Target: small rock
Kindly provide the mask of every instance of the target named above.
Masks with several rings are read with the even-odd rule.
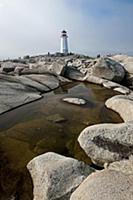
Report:
[[[85,105],[87,103],[84,99],[76,98],[64,98],[63,101],[71,104],[80,105]]]

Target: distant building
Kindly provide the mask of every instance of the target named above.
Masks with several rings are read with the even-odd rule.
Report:
[[[67,33],[64,29],[61,33],[61,42],[60,53],[64,54],[68,54],[68,38]]]

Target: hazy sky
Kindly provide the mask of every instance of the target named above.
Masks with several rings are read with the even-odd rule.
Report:
[[[133,52],[133,0],[0,0],[0,58],[19,56],[37,54],[42,54],[48,52],[48,51],[53,52],[59,51],[60,47],[60,31],[63,29],[67,29],[69,36],[69,41],[70,51],[75,52],[88,54],[102,52]]]

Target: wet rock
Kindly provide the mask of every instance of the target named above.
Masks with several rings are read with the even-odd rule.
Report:
[[[102,170],[102,171],[94,173],[87,177],[83,182],[75,191],[72,195],[70,199],[71,200],[123,200],[129,200],[133,199],[133,183],[132,185],[133,179],[133,175],[128,175],[123,173],[119,171],[109,170]]]
[[[105,104],[107,107],[113,110],[118,113],[119,113],[119,114],[122,118],[123,120],[127,122],[128,121],[132,121],[133,119],[133,95],[131,94],[129,95],[118,95],[111,98],[106,101]]]
[[[11,200],[15,200],[15,196],[12,196],[8,199]]]
[[[88,166],[83,163],[71,158],[69,158],[53,153],[47,153],[33,159],[33,160],[28,163],[27,167],[29,170],[31,174],[33,180],[34,186],[34,200],[43,200],[41,199],[50,200],[57,200],[55,199],[62,200],[69,200],[71,194],[79,185],[93,170]]]
[[[91,158],[93,162],[99,166],[104,166],[104,163],[109,163],[126,158],[129,158],[133,153],[133,125],[132,121],[127,123],[115,124],[101,124],[95,125],[88,127],[82,131],[78,139],[80,145],[84,150],[88,156],[89,157]]]
[[[48,115],[47,120],[50,121],[57,123],[65,122],[67,120],[65,118],[58,114],[54,114],[54,115],[49,116]]]
[[[71,104],[80,105],[85,105],[87,103],[84,99],[78,98],[72,98],[68,97],[70,98],[64,98],[62,99],[63,101]]]
[[[120,82],[124,79],[125,73],[124,67],[119,63],[115,61],[108,58],[101,58],[97,59],[94,63],[94,65],[90,64],[93,66],[88,66],[88,75],[89,73],[88,77],[90,75],[105,79],[110,80],[116,82]]]

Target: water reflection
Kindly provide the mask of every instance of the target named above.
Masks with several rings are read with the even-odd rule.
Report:
[[[90,160],[82,150],[77,142],[77,138],[79,134],[86,126],[104,122],[120,122],[122,121],[118,115],[112,111],[105,108],[104,103],[106,99],[118,93],[106,89],[96,85],[79,83],[71,83],[58,89],[53,92],[44,95],[44,98],[36,102],[26,105],[8,113],[1,115],[0,120],[0,200],[7,200],[10,196],[15,196],[15,199],[24,200],[29,200],[33,199],[32,194],[32,183],[28,172],[26,169],[26,164],[34,157],[45,152],[52,151],[68,156],[74,157],[87,163],[90,163]],[[78,106],[65,103],[61,99],[65,97],[75,97],[84,98],[87,102],[87,104],[83,106]]]

